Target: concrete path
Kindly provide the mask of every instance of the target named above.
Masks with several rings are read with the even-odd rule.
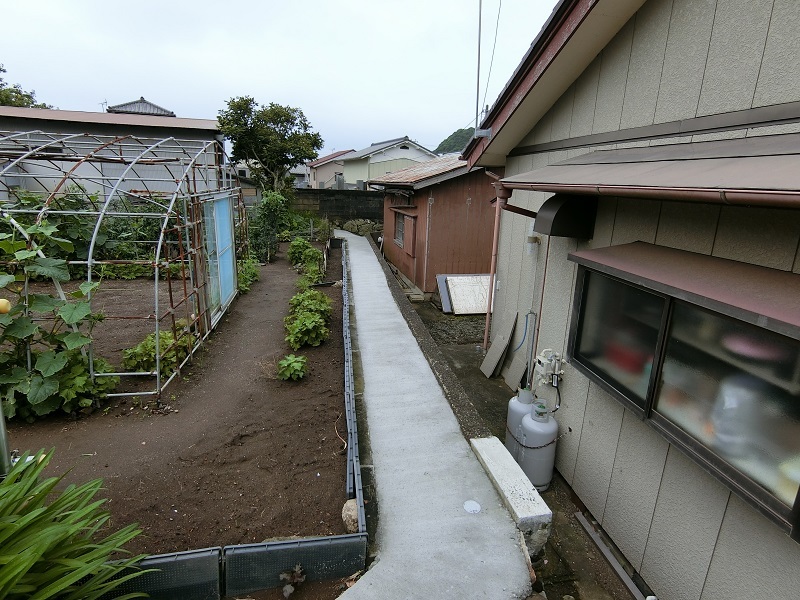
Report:
[[[515,525],[461,432],[459,426],[436,379],[389,291],[383,271],[367,239],[338,230],[336,235],[347,240],[356,334],[364,380],[364,397],[379,509],[377,544],[380,560],[351,588],[340,597],[346,600],[361,599],[404,600],[412,598],[458,599],[462,600],[527,598],[532,587]],[[481,505],[478,513],[467,512],[465,505],[469,500]]]

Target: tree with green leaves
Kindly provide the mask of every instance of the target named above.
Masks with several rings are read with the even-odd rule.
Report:
[[[280,192],[285,188],[288,170],[317,156],[323,145],[323,140],[319,133],[313,132],[310,124],[300,109],[274,103],[261,107],[252,97],[244,96],[229,99],[227,109],[219,111],[218,120],[220,130],[233,144],[233,161],[243,162],[250,168],[253,178],[265,188]]]
[[[35,91],[28,92],[23,90],[19,84],[10,85],[0,76],[0,106],[43,108],[48,109],[53,107],[44,103],[37,103],[35,97]],[[0,74],[7,72],[1,63],[0,65]]]
[[[461,152],[466,146],[469,141],[472,137],[474,132],[474,128],[470,127],[463,129],[459,129],[454,132],[439,144],[439,146],[433,151],[437,154],[442,154],[456,152]]]

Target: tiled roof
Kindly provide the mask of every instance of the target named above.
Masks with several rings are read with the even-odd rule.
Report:
[[[157,116],[176,117],[175,113],[146,100],[143,96],[140,99],[120,104],[107,107],[107,112],[112,113],[116,113],[139,114]]]

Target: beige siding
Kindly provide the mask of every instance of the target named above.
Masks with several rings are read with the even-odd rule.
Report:
[[[572,366],[566,365],[562,387],[562,406],[556,416],[562,431],[571,426],[572,432],[559,441],[555,466],[661,600],[721,600],[725,598],[789,598],[800,588],[800,545],[728,490]],[[800,101],[800,3],[793,0],[652,0],[646,3],[526,136],[519,146],[778,103]],[[641,241],[800,273],[800,211],[604,198],[600,201],[593,240],[550,239],[548,253],[546,236],[533,257],[523,255],[528,219],[503,214],[498,262],[499,289],[494,312],[504,321],[533,307],[541,324],[538,348],[566,349],[574,293],[575,267],[566,257],[571,250]],[[505,175],[513,175],[599,148],[580,148],[508,158]],[[798,131],[793,125],[635,142],[632,147]],[[536,211],[548,195],[515,191],[511,201]],[[541,393],[551,405],[556,401],[551,389]],[[541,281],[547,259],[547,282]],[[537,300],[544,289],[541,311]],[[523,338],[518,329],[515,345]]]

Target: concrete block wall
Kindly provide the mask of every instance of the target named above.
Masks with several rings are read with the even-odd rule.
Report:
[[[716,600],[724,598],[794,597],[800,587],[800,545],[726,488],[598,386],[567,364],[561,387],[562,404],[557,416],[562,432],[571,427],[573,432],[560,440],[555,465],[624,554],[662,600]],[[526,146],[610,131],[800,100],[800,4],[794,0],[650,0],[637,13],[518,145]],[[495,314],[504,318],[538,307],[538,295],[544,292],[537,352],[547,347],[566,352],[574,293],[576,267],[566,259],[569,251],[640,241],[800,273],[800,211],[604,198],[599,205],[593,240],[551,239],[543,243],[529,263],[522,255],[527,218],[503,216],[498,270],[501,286],[495,299]],[[797,124],[606,145],[604,149],[796,132]],[[593,146],[509,157],[505,175],[520,173],[601,148]],[[510,202],[536,211],[550,194],[515,192]],[[551,389],[542,393],[552,407],[556,399]],[[522,332],[519,326],[511,347],[520,343]]]

